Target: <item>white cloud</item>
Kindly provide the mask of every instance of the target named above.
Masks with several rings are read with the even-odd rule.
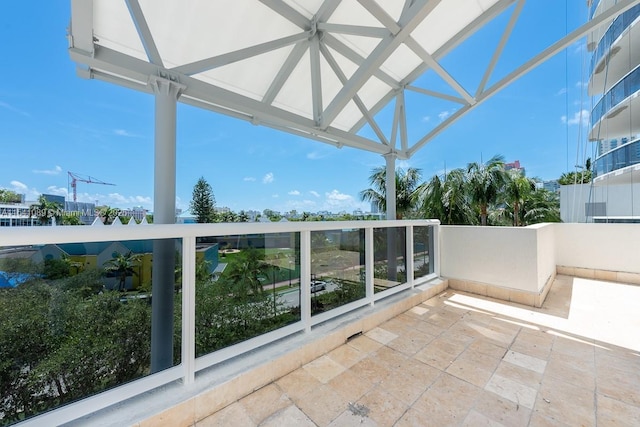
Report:
[[[567,88],[562,88],[554,95],[559,96],[563,95],[567,93]]]
[[[58,175],[62,170],[62,168],[60,166],[56,165],[53,169],[49,170],[32,170],[33,173],[39,174],[54,175]]]
[[[317,151],[313,151],[313,152],[308,153],[306,157],[310,160],[316,160],[324,158],[328,156],[328,154],[326,153],[321,153]]]
[[[248,182],[253,182],[257,180],[253,177],[246,177],[242,180]]]
[[[573,117],[568,119],[565,115],[561,116],[561,120],[563,124],[576,125],[580,124],[583,126],[588,126],[589,122],[589,111],[585,109],[581,109],[583,110],[574,113]]]
[[[438,114],[438,118],[442,121],[446,120],[446,119],[453,113],[447,110],[448,111],[443,111]]]
[[[138,138],[141,136],[128,131],[124,129],[115,129],[114,128],[113,133],[118,136],[129,137]]]
[[[279,198],[279,194],[274,194],[273,193],[272,198]]]
[[[26,117],[30,117],[32,116],[28,113],[24,111],[14,107],[11,105],[7,103],[0,101],[0,107],[8,110],[15,113],[22,115]]]
[[[302,194],[297,190],[293,190],[287,193],[290,195],[296,196]]]
[[[265,184],[269,184],[273,182],[274,180],[274,174],[271,172],[269,172],[263,177],[262,182]]]
[[[321,195],[317,192],[312,190],[313,191],[309,191],[309,193],[317,198],[321,197],[319,196]]]
[[[47,193],[50,194],[62,196],[66,198],[67,198],[68,194],[68,189],[66,188],[54,186],[50,186],[48,187],[47,188]]]
[[[431,116],[426,116],[422,117],[421,121],[424,123],[429,122],[431,118],[429,117]]]
[[[16,180],[14,180],[9,183],[13,186],[13,190],[16,191],[20,192],[24,192],[28,190],[28,186],[21,182]]]
[[[588,82],[586,81],[579,81],[575,83],[576,88],[586,88],[588,86]]]

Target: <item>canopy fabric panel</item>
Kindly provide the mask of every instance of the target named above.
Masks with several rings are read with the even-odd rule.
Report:
[[[188,0],[72,0],[72,20],[70,30],[70,55],[79,65],[79,73],[86,78],[97,78],[146,92],[152,92],[151,80],[161,78],[177,82],[183,88],[179,101],[338,146],[348,146],[382,154],[394,153],[401,158],[408,158],[438,133],[483,99],[483,87],[471,95],[440,65],[439,60],[484,25],[508,9],[514,24],[526,0]],[[461,108],[438,128],[416,141],[410,141],[404,99],[405,89],[426,97],[438,97],[459,103]],[[452,95],[414,86],[414,82],[429,69],[434,70],[450,87]],[[393,125],[384,129],[376,122],[376,114],[389,105],[394,109]],[[496,49],[488,70],[480,70],[488,79],[504,46],[503,42]],[[504,41],[508,38],[512,25],[505,28]]]

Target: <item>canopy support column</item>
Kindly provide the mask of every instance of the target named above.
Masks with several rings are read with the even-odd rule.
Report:
[[[154,165],[154,211],[153,220],[154,224],[175,224],[176,176],[176,122],[177,100],[185,87],[168,79],[152,77],[149,81],[155,95],[155,142]],[[175,268],[175,255],[176,245],[173,239],[166,240],[154,240],[153,245],[152,284],[151,366],[151,372],[154,373],[173,366],[173,335]]]
[[[386,177],[385,181],[386,189],[385,187],[386,201],[386,220],[396,220],[396,194],[395,171],[395,161],[398,155],[394,152],[391,152],[384,155],[383,156],[386,162]]]

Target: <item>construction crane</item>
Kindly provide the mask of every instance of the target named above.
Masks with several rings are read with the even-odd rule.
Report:
[[[85,176],[68,171],[68,177],[69,183],[73,191],[73,201],[76,202],[77,200],[77,181],[81,182],[93,184],[110,185],[115,186],[116,184],[109,183],[102,181],[90,176]]]

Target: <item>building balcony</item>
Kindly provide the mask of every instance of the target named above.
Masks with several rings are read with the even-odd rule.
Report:
[[[640,139],[637,139],[630,142],[628,142],[609,151],[595,160],[595,169],[594,167],[595,176],[603,179],[605,175],[627,167],[636,165],[640,163]]]
[[[640,233],[636,226],[603,224],[546,224],[523,228],[442,226],[430,221],[357,221],[310,223],[115,226],[111,227],[15,227],[0,236],[4,271],[23,253],[40,251],[41,259],[52,259],[55,249],[115,253],[119,246],[145,251],[143,242],[170,240],[178,254],[174,317],[174,357],[172,365],[151,375],[148,367],[139,370],[137,378],[107,384],[107,365],[116,372],[123,367],[109,362],[75,366],[104,328],[87,323],[88,332],[66,351],[65,373],[40,383],[60,384],[59,391],[25,385],[29,393],[44,402],[45,394],[60,395],[80,386],[70,380],[85,368],[87,379],[98,370],[106,388],[77,396],[66,404],[22,421],[21,425],[221,425],[292,425],[346,425],[354,420],[388,426],[398,421],[421,424],[428,418],[473,423],[489,419],[508,424],[525,424],[532,420],[587,424],[639,413],[638,384],[640,342],[631,330],[640,320],[640,254],[634,249]],[[223,292],[222,304],[211,312],[213,281],[203,288],[196,280],[202,266],[203,247],[219,245],[228,259],[251,244],[264,250],[272,277],[261,284],[267,292],[265,301],[249,300],[253,315],[242,319],[246,327],[233,328],[241,306],[223,303],[237,291]],[[116,311],[131,307],[140,316],[134,342],[114,340],[135,352],[142,346],[149,352],[144,303],[129,293],[118,294],[120,301],[107,302],[109,290],[96,297]],[[52,329],[68,310],[90,313],[88,304],[64,306],[65,299],[58,292],[43,315]],[[267,319],[268,331],[232,338],[223,345],[217,329],[250,332]],[[25,309],[23,318],[32,321],[38,316]],[[5,309],[12,290],[1,293]],[[58,359],[54,357],[38,369],[44,370]],[[13,325],[3,325],[4,338]],[[110,242],[102,252],[99,242]],[[138,363],[132,357],[123,366]],[[287,316],[283,324],[274,321]]]
[[[590,73],[588,92],[590,96],[605,93],[621,78],[640,63],[640,53],[638,49],[634,49],[640,42],[640,33],[637,28],[637,22],[640,15],[640,4],[619,15],[608,28],[600,40],[591,58]]]
[[[622,78],[603,96],[593,109],[591,113],[591,130],[589,134],[589,140],[596,140],[611,139],[623,136],[634,135],[640,132],[640,114],[637,113],[637,109],[640,105],[638,98],[638,91],[640,91],[640,66],[638,66]]]

